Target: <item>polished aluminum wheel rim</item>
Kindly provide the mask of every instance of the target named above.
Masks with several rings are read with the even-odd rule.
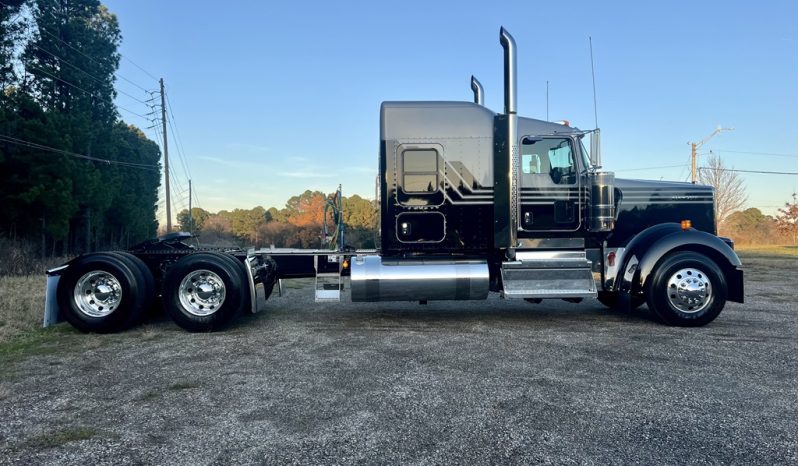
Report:
[[[226,289],[223,280],[215,273],[208,270],[203,269],[194,271],[189,274],[181,281],[179,289],[179,299],[184,309],[189,313],[196,316],[207,316],[215,313],[224,302],[226,293]]]
[[[668,298],[671,305],[676,309],[685,313],[696,313],[707,307],[712,297],[712,286],[710,281],[705,272],[695,268],[685,268],[678,271],[672,275],[668,281]]]
[[[109,273],[104,271],[92,271],[83,275],[77,282],[74,289],[73,298],[75,305],[80,312],[89,317],[95,318],[99,318],[107,316],[117,309],[122,299],[122,289],[120,284],[116,277]]]

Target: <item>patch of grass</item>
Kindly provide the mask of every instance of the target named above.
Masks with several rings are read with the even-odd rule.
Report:
[[[46,279],[43,275],[15,276],[0,276],[0,323],[0,344],[7,342],[21,335],[41,328],[44,310],[44,302]]]
[[[73,427],[45,433],[32,438],[25,442],[27,447],[35,449],[45,449],[58,447],[70,442],[87,440],[97,435],[98,431],[96,429],[88,427]]]
[[[198,383],[186,381],[181,381],[183,382],[178,382],[166,387],[170,390],[174,390],[175,391],[195,388],[199,388],[200,385]]]
[[[31,356],[42,355],[53,355],[80,350],[94,349],[105,344],[109,341],[101,336],[94,336],[90,338],[74,329],[66,323],[44,329],[38,329],[15,337],[5,342],[0,342],[0,379],[13,373],[15,364]]]
[[[736,252],[742,257],[772,256],[785,257],[798,257],[798,246],[786,245],[747,245],[745,246],[735,246]]]
[[[22,335],[17,336],[4,342],[0,343],[0,361],[6,361],[10,358],[16,355],[25,355],[48,354],[56,353],[74,345],[75,338],[80,334],[68,325],[64,324],[44,329],[38,329]]]

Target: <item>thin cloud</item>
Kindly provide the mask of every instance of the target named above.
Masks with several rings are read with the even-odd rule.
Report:
[[[215,163],[232,168],[252,168],[255,164],[240,162],[234,160],[230,160],[222,159],[217,157],[205,156],[198,156],[199,159]]]
[[[349,167],[343,170],[347,172],[366,173],[372,173],[376,174],[378,168],[370,167],[358,166],[360,167]]]
[[[255,152],[270,152],[272,148],[255,144],[243,143],[234,142],[226,144],[226,147],[230,149],[241,149],[250,151]]]
[[[324,178],[335,177],[339,175],[335,172],[321,172],[299,171],[295,171],[293,172],[281,172],[277,174],[280,176],[295,178]]]

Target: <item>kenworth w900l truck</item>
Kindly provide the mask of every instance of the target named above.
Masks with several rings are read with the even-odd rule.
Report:
[[[86,254],[48,272],[46,323],[63,318],[84,331],[116,331],[137,323],[158,295],[172,320],[189,331],[206,331],[221,328],[240,312],[256,312],[259,303],[286,279],[316,277],[316,301],[338,301],[345,288],[353,301],[484,300],[493,291],[508,299],[523,299],[533,302],[553,298],[574,301],[596,297],[605,305],[633,308],[645,303],[667,325],[704,326],[718,316],[727,301],[743,302],[743,272],[730,240],[716,236],[713,188],[685,183],[618,179],[600,168],[598,130],[584,131],[566,125],[517,116],[516,45],[511,35],[502,27],[499,40],[504,50],[504,111],[498,114],[482,105],[482,86],[473,77],[474,102],[383,102],[380,111],[379,198],[380,250],[353,250],[345,247],[340,220],[332,249],[205,250],[190,246],[187,234],[173,234],[138,245],[129,251]],[[582,140],[589,134],[590,154]],[[334,207],[341,207],[339,189]]]

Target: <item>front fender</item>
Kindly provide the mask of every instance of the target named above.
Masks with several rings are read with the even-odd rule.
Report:
[[[715,262],[723,273],[728,287],[728,300],[738,302],[744,302],[744,287],[742,265],[740,259],[728,244],[716,236],[703,231],[691,229],[683,230],[679,224],[672,223],[655,226],[643,231],[632,240],[627,247],[623,265],[617,286],[618,290],[630,295],[643,296],[652,278],[657,265],[667,254],[677,251],[691,251],[702,254]]]

